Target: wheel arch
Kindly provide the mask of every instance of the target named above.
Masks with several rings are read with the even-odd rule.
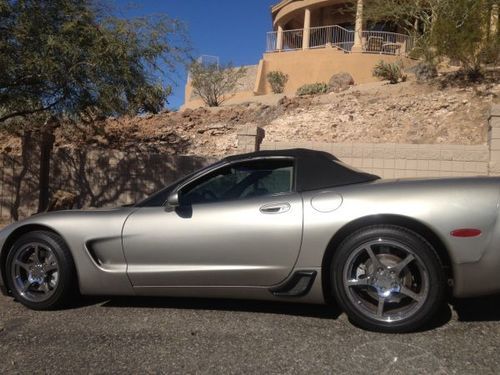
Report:
[[[387,214],[379,214],[362,217],[348,223],[338,230],[331,239],[325,251],[322,262],[322,286],[325,300],[328,302],[333,302],[333,295],[330,271],[330,265],[336,250],[343,241],[351,234],[363,228],[374,225],[392,225],[404,228],[413,231],[421,236],[430,243],[435,250],[442,264],[445,274],[446,280],[453,280],[453,269],[449,251],[439,236],[427,225],[413,218],[401,215]]]
[[[64,238],[59,232],[48,226],[40,224],[26,224],[15,229],[7,238],[3,246],[0,250],[0,275],[4,284],[7,288],[6,270],[7,264],[6,264],[9,251],[15,242],[24,235],[31,232],[40,231],[50,232],[58,236],[67,244]]]

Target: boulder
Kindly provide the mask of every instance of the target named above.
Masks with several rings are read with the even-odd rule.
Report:
[[[329,92],[339,92],[347,90],[349,87],[355,84],[354,80],[351,74],[345,72],[341,72],[332,76],[329,81]]]

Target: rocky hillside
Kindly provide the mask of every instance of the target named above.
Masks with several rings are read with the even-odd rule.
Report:
[[[166,112],[152,116],[110,119],[93,127],[75,126],[63,126],[57,130],[56,146],[74,148],[89,146],[116,149],[127,151],[142,151],[213,156],[220,156],[236,152],[238,128],[249,123],[265,128],[267,141],[365,142],[382,143],[391,142],[424,143],[479,144],[486,142],[487,134],[487,112],[492,102],[499,101],[500,83],[496,81],[465,87],[450,87],[444,88],[437,84],[420,84],[411,81],[395,85],[380,83],[355,86],[344,92],[305,98],[255,98],[259,101],[214,109],[203,108],[178,112]],[[20,140],[5,133],[0,133],[0,152],[19,153]]]

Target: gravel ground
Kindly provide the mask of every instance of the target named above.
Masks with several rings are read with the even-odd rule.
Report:
[[[33,312],[3,295],[0,299],[0,373],[173,373],[210,373],[214,374],[237,373],[329,373],[350,374],[373,373],[400,374],[498,374],[500,370],[498,351],[500,344],[500,297],[463,301],[448,309],[433,326],[422,332],[403,335],[391,335],[366,332],[351,325],[345,316],[332,307],[245,301],[121,298],[109,300],[101,299],[86,299],[77,308],[53,312]]]

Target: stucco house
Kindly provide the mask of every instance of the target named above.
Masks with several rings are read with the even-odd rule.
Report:
[[[273,30],[267,33],[267,44],[266,51],[258,65],[248,67],[247,75],[233,97],[234,100],[243,100],[252,96],[271,94],[271,88],[265,76],[271,71],[281,71],[290,77],[285,89],[286,94],[295,93],[298,88],[305,84],[319,82],[328,82],[333,74],[346,71],[351,74],[357,84],[371,82],[377,80],[372,75],[373,67],[381,60],[392,62],[403,60],[407,65],[415,62],[408,58],[414,43],[413,38],[395,25],[389,22],[379,23],[371,22],[363,17],[364,4],[371,0],[357,0],[357,4],[343,0],[282,0],[271,8]],[[199,106],[202,102],[193,95],[188,81],[185,94],[185,107]]]

